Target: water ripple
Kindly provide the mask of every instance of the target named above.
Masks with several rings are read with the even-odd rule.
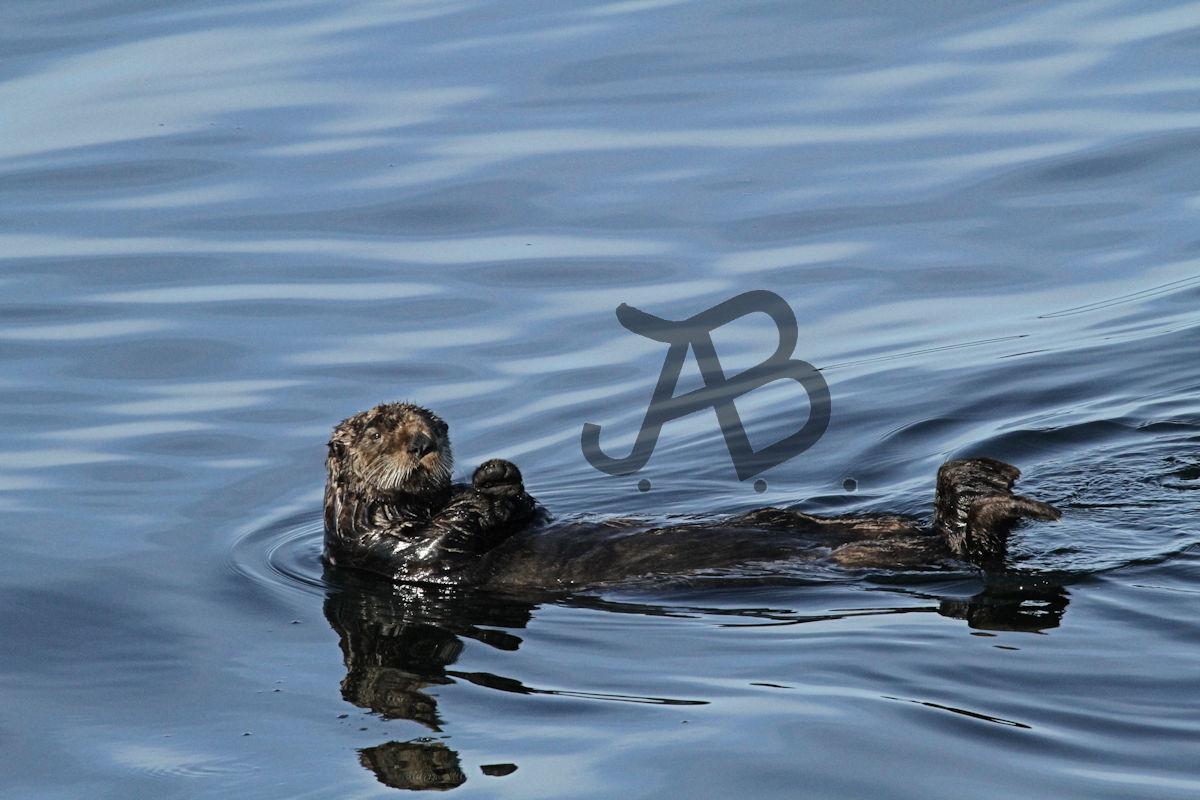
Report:
[[[644,794],[667,780],[677,796],[794,796],[798,775],[816,795],[929,797],[954,782],[946,761],[972,765],[974,781],[1021,797],[1189,795],[1196,725],[1180,700],[1194,683],[1198,489],[1197,255],[1200,5],[1193,0],[895,4],[610,0],[532,1],[517,14],[500,3],[272,0],[229,4],[64,1],[5,5],[0,33],[0,344],[0,504],[4,509],[0,678],[8,691],[0,766],[18,796],[181,795],[368,796],[416,781],[411,758],[459,770],[477,795]],[[1017,529],[1010,575],[787,569],[755,576],[723,573],[575,598],[452,597],[330,581],[321,569],[320,494],[326,436],[334,422],[377,402],[402,397],[431,405],[449,421],[463,471],[493,455],[517,459],[532,490],[559,515],[715,515],[769,502],[827,513],[904,512],[928,519],[937,466],[949,456],[992,455],[1022,467],[1022,490],[1063,506],[1062,522]],[[764,493],[739,480],[711,412],[670,422],[641,474],[616,478],[592,470],[578,447],[583,422],[603,424],[605,447],[627,448],[643,418],[666,348],[621,329],[612,311],[621,302],[677,320],[752,288],[782,295],[801,321],[796,354],[827,374],[834,404],[829,429],[815,447],[764,474]],[[792,432],[806,400],[770,384],[735,401],[756,446]],[[750,319],[713,333],[728,377],[769,355],[778,334]],[[430,748],[396,746],[434,727],[446,737]],[[680,390],[703,384],[689,354]],[[502,780],[479,766],[521,764]]]

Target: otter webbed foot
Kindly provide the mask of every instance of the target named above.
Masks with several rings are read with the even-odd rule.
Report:
[[[516,465],[509,461],[502,459],[492,459],[480,465],[473,474],[472,485],[475,490],[490,495],[514,495],[522,493],[524,489],[522,475]]]
[[[1021,473],[1016,467],[989,457],[948,461],[939,469],[935,502],[934,530],[943,536],[947,544],[956,555],[986,568],[1001,566],[1006,555],[1008,535],[1015,524],[1023,519],[1058,520],[1062,513],[1050,504],[1013,494],[1012,486]]]

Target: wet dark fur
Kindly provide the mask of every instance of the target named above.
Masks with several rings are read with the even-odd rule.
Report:
[[[336,427],[329,443],[324,510],[326,560],[332,564],[366,570],[400,580],[453,582],[476,566],[480,557],[510,536],[520,524],[530,521],[538,508],[534,499],[524,492],[517,469],[506,461],[489,461],[477,469],[471,486],[449,482],[452,460],[446,423],[431,412],[410,404],[384,404],[346,419]],[[432,442],[434,449],[421,453]]]
[[[546,515],[524,488],[519,470],[509,462],[495,459],[478,467],[470,485],[449,482],[452,459],[446,423],[430,411],[410,404],[385,404],[348,418],[336,427],[329,443],[325,505],[325,557],[332,564],[370,571],[396,580],[495,586],[578,587],[660,575],[675,575],[824,556],[845,567],[903,568],[958,559],[992,570],[1003,566],[1010,529],[1022,518],[1054,520],[1061,516],[1053,506],[1011,493],[1019,470],[1000,461],[984,458],[949,461],[939,469],[932,530],[920,527],[914,520],[895,516],[824,518],[780,508],[763,508],[733,517],[656,527],[639,520],[580,521],[543,525]]]

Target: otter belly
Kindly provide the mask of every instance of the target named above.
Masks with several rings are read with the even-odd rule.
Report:
[[[626,582],[665,576],[684,577],[706,572],[824,558],[846,567],[909,567],[935,563],[950,556],[940,538],[920,529],[913,521],[899,517],[836,518],[822,519],[792,511],[769,508],[726,519],[658,527],[634,520],[562,523],[518,534],[485,556],[474,576],[477,583],[495,587],[577,587]]]

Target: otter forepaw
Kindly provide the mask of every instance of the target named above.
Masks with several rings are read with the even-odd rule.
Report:
[[[472,483],[474,488],[479,491],[490,494],[516,494],[524,491],[522,475],[516,465],[509,461],[502,459],[492,459],[479,466],[474,473]]]

